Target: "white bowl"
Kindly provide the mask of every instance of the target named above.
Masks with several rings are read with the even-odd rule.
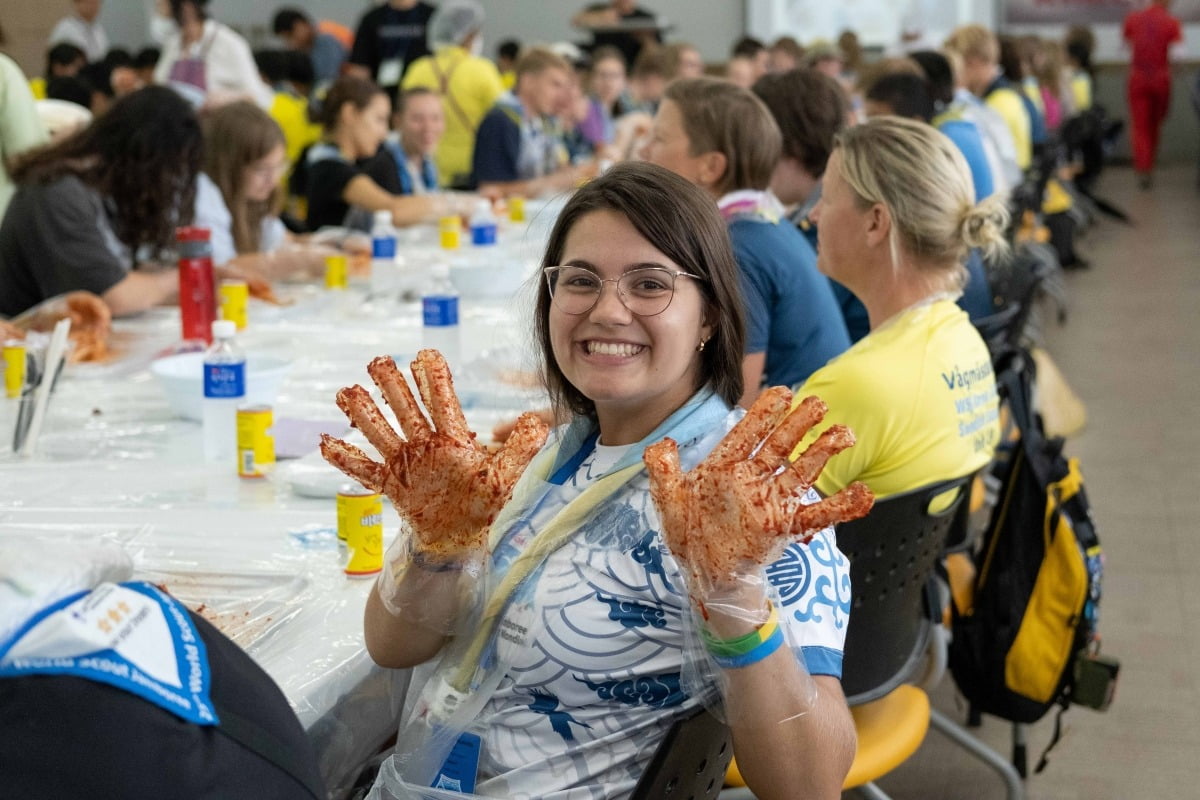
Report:
[[[500,254],[493,249],[481,248],[479,250],[454,259],[450,265],[450,279],[462,297],[488,297],[499,298],[510,297],[518,292],[527,276],[527,271],[522,260]]]
[[[203,394],[202,381],[203,353],[196,352],[180,354],[159,359],[152,363],[150,369],[167,396],[168,402],[177,416],[196,421],[201,421]],[[291,363],[280,358],[252,355],[247,358],[246,399],[247,404],[273,404]]]

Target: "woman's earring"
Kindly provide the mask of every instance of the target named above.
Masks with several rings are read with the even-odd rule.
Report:
[[[703,352],[707,343],[708,339],[706,338],[700,341],[697,348],[697,352]]]

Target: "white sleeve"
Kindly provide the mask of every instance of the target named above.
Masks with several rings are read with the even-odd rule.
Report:
[[[212,258],[214,265],[221,266],[232,260],[237,254],[232,233],[232,217],[216,184],[204,173],[199,173],[197,177],[194,218],[193,225],[209,228],[211,234]]]
[[[837,546],[833,528],[826,528],[804,545],[790,544],[779,559],[767,567],[766,576],[778,596],[780,625],[784,627],[790,643],[802,652],[808,670],[811,674],[841,677],[844,645],[851,603],[850,564]]]
[[[248,43],[236,32],[226,27],[219,29],[218,40],[221,46],[212,48],[212,56],[220,50],[220,68],[228,77],[226,88],[247,93],[255,103],[265,110],[270,108],[274,100],[274,91],[262,81]],[[209,63],[212,69],[214,59],[210,56]]]
[[[56,23],[47,40],[49,48],[61,43],[72,44],[86,51],[87,43],[77,26],[72,24],[74,20],[70,17],[66,17]]]
[[[169,80],[171,69],[179,57],[181,46],[181,35],[177,33],[167,39],[163,46],[161,54],[154,71],[154,82],[158,84],[167,84]]]
[[[261,221],[260,246],[260,251],[265,253],[272,252],[280,247],[287,241],[287,230],[280,218],[276,216],[268,216]]]

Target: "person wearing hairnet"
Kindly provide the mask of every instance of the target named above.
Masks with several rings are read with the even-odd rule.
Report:
[[[446,186],[466,187],[469,183],[476,131],[482,119],[504,91],[499,71],[491,61],[482,57],[484,12],[481,4],[475,0],[449,0],[440,5],[430,20],[428,31],[429,46],[433,53],[413,63],[401,84],[404,90],[421,87],[428,88],[441,95],[446,128],[435,158],[438,170]]]

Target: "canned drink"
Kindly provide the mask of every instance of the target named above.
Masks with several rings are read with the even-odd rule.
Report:
[[[233,279],[221,280],[219,291],[221,314],[223,319],[234,321],[238,331],[246,329],[248,316],[247,311],[249,295],[248,284],[243,280]]]
[[[337,495],[338,538],[347,548],[349,555],[343,572],[350,577],[365,577],[379,572],[383,565],[382,520],[382,500],[380,495],[352,485],[346,485]]]
[[[270,405],[248,405],[238,408],[236,426],[237,432],[238,475],[244,478],[262,478],[274,467],[275,461],[274,440],[270,433],[273,423],[273,411]]]
[[[25,381],[26,363],[26,349],[24,343],[19,340],[5,341],[3,347],[4,375],[5,395],[11,399],[20,396]]]
[[[460,245],[462,226],[462,222],[460,217],[456,215],[443,216],[439,221],[440,241],[442,249],[457,249]]]
[[[512,196],[508,198],[508,208],[510,221],[517,222],[525,221],[525,198],[521,196]]]
[[[348,285],[348,257],[344,254],[331,254],[325,258],[325,288],[330,289],[346,289]]]

